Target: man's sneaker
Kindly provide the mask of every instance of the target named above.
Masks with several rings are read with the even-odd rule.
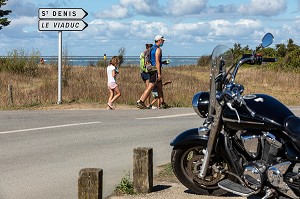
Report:
[[[167,109],[172,107],[166,104],[167,103],[163,103],[160,105],[160,109]]]
[[[137,108],[141,109],[145,109],[148,107],[143,103],[145,102],[143,102],[139,100],[136,102]]]

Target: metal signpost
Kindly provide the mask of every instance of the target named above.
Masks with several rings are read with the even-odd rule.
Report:
[[[40,20],[39,19],[38,25],[39,31],[58,31],[58,102],[56,103],[61,104],[62,102],[62,86],[61,88],[62,82],[62,31],[81,31],[85,29],[88,25],[87,23],[81,20],[89,14],[82,8],[39,8],[38,16]]]

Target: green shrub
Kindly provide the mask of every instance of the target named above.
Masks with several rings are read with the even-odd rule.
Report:
[[[121,180],[121,182],[116,186],[115,191],[118,194],[131,194],[129,195],[135,194],[133,186],[133,183],[130,177],[130,173],[128,172]]]
[[[34,77],[38,74],[38,66],[39,62],[40,54],[38,51],[34,51],[34,50],[29,54],[26,53],[24,49],[20,49],[18,50],[14,50],[10,52],[8,52],[8,54],[5,58],[1,58],[0,71],[4,71],[16,74],[21,74]]]
[[[108,61],[106,60],[98,60],[97,65],[99,67],[107,67],[108,63]]]
[[[210,65],[211,56],[205,55],[203,56],[201,56],[198,60],[197,65],[200,66],[205,66],[205,67]]]

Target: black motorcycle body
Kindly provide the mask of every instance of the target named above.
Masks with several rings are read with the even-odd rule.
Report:
[[[276,99],[266,94],[254,94],[242,96],[243,86],[235,83],[235,77],[238,72],[238,68],[245,63],[260,64],[264,61],[276,61],[276,59],[265,59],[261,56],[257,56],[254,51],[251,55],[245,55],[235,64],[230,63],[232,56],[226,46],[217,46],[212,54],[210,81],[210,91],[195,94],[192,102],[195,112],[201,117],[205,118],[203,125],[198,128],[192,128],[178,135],[171,143],[173,147],[171,158],[174,173],[181,182],[192,191],[198,194],[222,195],[228,192],[247,197],[253,195],[264,193],[263,199],[283,196],[293,198],[300,198],[300,118],[296,116],[283,104]],[[268,32],[263,39],[261,44],[257,49],[271,45],[274,36]],[[230,66],[229,72],[225,69]]]
[[[258,129],[259,130],[284,130],[284,122],[286,118],[294,116],[294,114],[284,105],[276,99],[268,95],[260,94],[255,94],[253,95],[248,95],[243,97],[246,103],[249,108],[256,112],[256,116],[252,117],[247,110],[245,110],[241,107],[236,108],[239,114],[240,118],[240,123],[238,120],[236,113],[228,107],[225,108],[223,113],[222,118],[226,126],[234,130],[244,130],[242,129],[254,130]]]

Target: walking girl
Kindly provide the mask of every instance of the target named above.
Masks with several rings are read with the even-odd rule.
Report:
[[[118,85],[116,81],[116,77],[118,74],[119,73],[118,68],[119,60],[117,56],[113,56],[110,61],[110,65],[107,68],[107,80],[108,78],[107,84],[109,92],[109,96],[107,104],[107,109],[114,110],[114,108],[113,104],[121,95]]]

